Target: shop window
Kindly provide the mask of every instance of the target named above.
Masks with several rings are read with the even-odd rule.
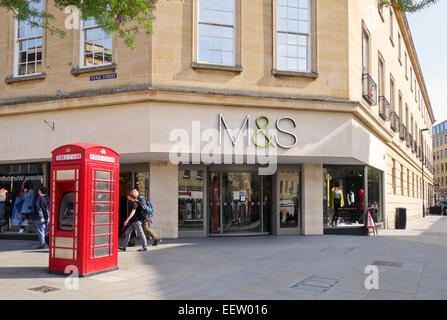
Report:
[[[301,173],[298,171],[279,171],[279,177],[280,185],[285,185],[285,189],[280,191],[280,228],[294,228],[301,227],[301,183],[300,185]],[[291,189],[288,188],[290,183]],[[296,186],[295,188],[292,186]]]
[[[134,175],[134,188],[135,188],[139,191],[140,195],[144,197],[145,199],[149,200],[149,172],[135,172]]]
[[[42,172],[42,163],[32,163],[28,164],[28,173],[38,173]]]
[[[325,172],[325,199],[323,219],[323,224],[325,228],[345,227],[350,226],[352,227],[363,226],[364,207],[365,203],[364,170],[364,166],[324,166]]]
[[[204,214],[203,210],[204,206],[204,182],[202,178],[198,179],[190,179],[192,176],[203,177],[203,170],[179,170],[178,181],[178,215],[179,231],[202,231],[204,227]]]
[[[21,165],[17,164],[14,164],[10,166],[10,173],[13,174],[20,173],[21,171]]]
[[[374,168],[368,167],[368,209],[371,213],[375,222],[380,223],[384,222],[383,214],[382,185],[382,172]]]

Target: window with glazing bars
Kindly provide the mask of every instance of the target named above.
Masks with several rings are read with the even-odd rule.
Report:
[[[198,27],[198,62],[202,63],[235,66],[235,27],[236,13],[235,15],[236,0],[199,0]]]
[[[113,225],[113,201],[114,197],[113,192],[114,188],[113,181],[114,181],[113,172],[97,170],[93,170],[92,173],[93,177],[92,188],[92,210],[91,233],[92,238],[91,245],[91,258],[97,258],[112,255],[113,249],[113,237],[112,233]]]
[[[311,0],[277,0],[277,68],[281,70],[301,72],[310,72],[310,53],[311,31]]]
[[[28,21],[16,21],[15,48],[15,59],[14,76],[20,76],[38,74],[42,72],[42,27],[38,26],[42,24],[41,18],[33,18]],[[30,9],[42,12],[43,10],[43,0],[38,1],[33,1],[28,3]]]
[[[81,57],[80,66],[83,67],[89,67],[97,65],[112,64],[112,35],[105,32],[102,28],[98,27],[97,22],[92,18],[85,20],[81,22],[81,42],[80,59]]]

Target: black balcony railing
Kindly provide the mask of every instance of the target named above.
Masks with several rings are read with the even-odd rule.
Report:
[[[380,96],[379,99],[379,114],[382,119],[386,121],[390,120],[390,104],[386,98],[384,96]]]
[[[400,119],[398,115],[394,111],[390,113],[390,124],[391,128],[394,132],[398,132],[399,131],[400,123]]]
[[[370,76],[369,74],[363,74],[362,79],[362,89],[363,87],[362,94],[364,99],[371,105],[376,105],[377,103],[377,86],[376,84]]]
[[[412,136],[408,131],[407,136],[406,142],[407,148],[408,146],[411,150],[413,146],[413,140]]]
[[[400,133],[399,135],[401,140],[404,141],[406,138],[407,134],[407,130],[405,125],[401,123],[400,126]]]

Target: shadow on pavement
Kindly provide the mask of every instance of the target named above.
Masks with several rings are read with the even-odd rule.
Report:
[[[60,275],[53,274],[48,272],[48,267],[38,267],[28,266],[26,267],[0,267],[0,279],[29,279],[48,278],[63,277]]]

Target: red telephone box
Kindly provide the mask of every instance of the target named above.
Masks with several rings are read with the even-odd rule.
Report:
[[[89,143],[79,143],[59,147],[52,152],[51,177],[51,207],[49,247],[49,272],[64,272],[68,266],[77,266],[79,276],[83,276],[99,272],[118,269],[118,264],[119,184],[119,154],[109,148]]]

